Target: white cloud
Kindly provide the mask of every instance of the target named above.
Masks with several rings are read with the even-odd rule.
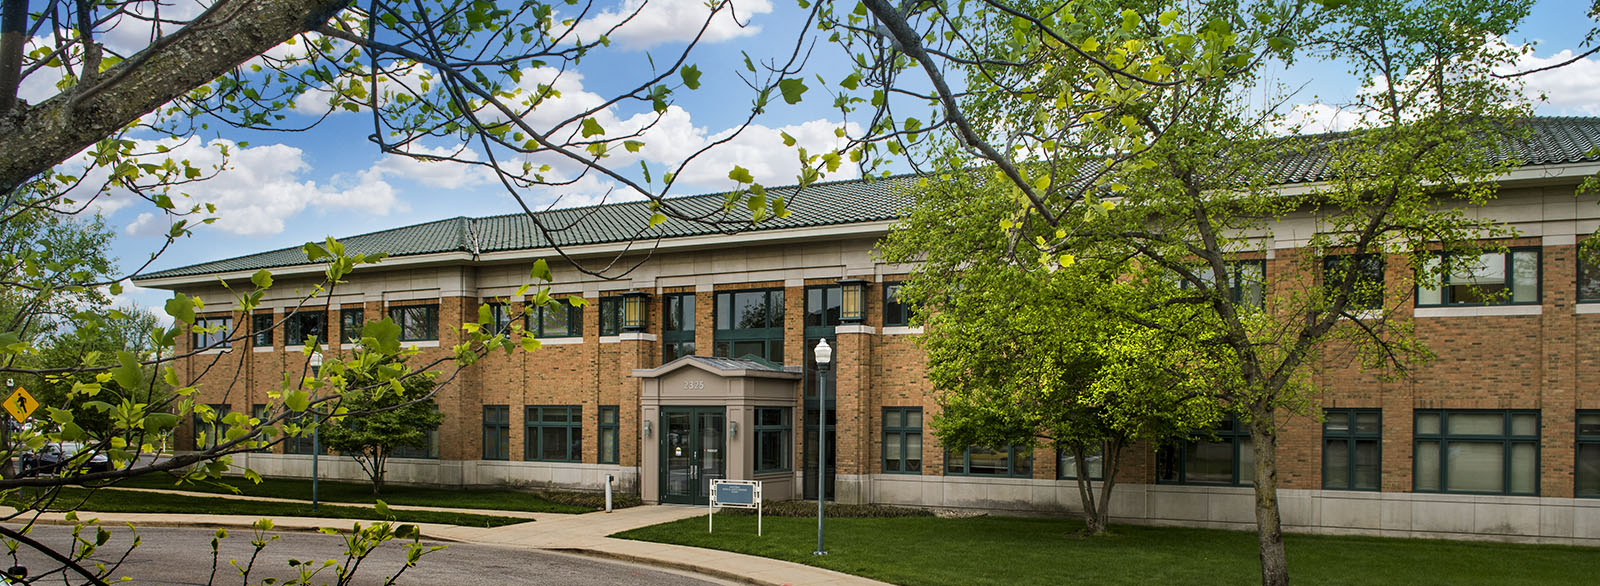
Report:
[[[786,185],[796,183],[801,170],[796,148],[783,145],[782,132],[795,138],[799,147],[803,147],[811,154],[822,154],[845,145],[845,139],[836,136],[837,122],[821,119],[775,128],[753,124],[726,144],[719,145],[697,159],[677,179],[687,184],[712,189],[729,189],[737,185],[726,176],[735,165],[746,168],[758,182],[768,185]],[[827,175],[829,180],[854,178],[858,176],[857,169],[846,162],[837,172]],[[733,133],[732,128],[709,137],[709,142],[713,142]],[[847,130],[851,135],[861,135],[860,127],[852,123]]]
[[[430,161],[397,154],[390,154],[385,156],[365,173],[372,173],[371,181],[393,177],[400,178],[420,183],[432,187],[447,189],[456,189],[475,186],[494,181],[493,173],[485,167],[452,161]],[[421,155],[452,158],[462,161],[480,161],[480,155],[471,148],[430,147],[413,145],[407,148],[406,152]]]
[[[1543,103],[1558,110],[1562,114],[1600,115],[1600,59],[1584,58],[1562,67],[1529,75],[1522,77],[1524,94],[1537,104],[1543,95]],[[1521,55],[1513,66],[1499,69],[1498,73],[1508,73],[1516,71],[1529,71],[1569,61],[1576,55],[1570,50],[1563,50],[1547,57],[1540,57],[1530,52]]]
[[[225,167],[209,179],[181,186],[183,194],[173,193],[174,202],[180,211],[200,203],[214,203],[216,221],[211,228],[242,235],[263,235],[281,232],[287,219],[309,208],[324,210],[348,210],[380,215],[404,208],[393,189],[378,172],[359,173],[352,181],[335,180],[333,185],[320,185],[314,181],[300,180],[311,169],[301,149],[281,144],[241,148],[230,141],[218,139],[203,145],[196,142],[178,144],[162,156],[185,161],[205,171],[224,163],[218,147],[226,146],[232,154]],[[124,229],[130,235],[165,234],[169,224],[168,218],[153,212],[143,212]]]
[[[161,328],[170,327],[174,319],[165,312],[162,299],[171,295],[168,291],[140,287],[133,284],[132,279],[124,279],[120,284],[123,292],[109,296],[112,308],[124,308],[131,307],[150,312],[154,315],[157,323]],[[109,287],[105,292],[109,295]]]
[[[1355,108],[1335,106],[1318,102],[1309,104],[1296,104],[1280,118],[1270,123],[1270,130],[1275,134],[1314,134],[1328,132],[1336,132],[1371,127],[1375,119],[1371,112],[1362,112]]]
[[[620,6],[583,19],[572,31],[581,42],[591,42],[607,34],[610,41],[630,50],[648,49],[661,44],[691,41],[704,25],[711,12],[704,0],[624,0]],[[713,43],[758,34],[762,28],[751,24],[752,16],[769,13],[774,9],[768,0],[740,0],[729,2],[714,18],[702,37],[702,42]]]

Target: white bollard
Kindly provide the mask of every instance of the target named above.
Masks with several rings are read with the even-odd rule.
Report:
[[[612,484],[614,480],[614,475],[610,474],[606,474],[605,491],[605,510],[607,513],[611,513],[613,509],[612,500]]]

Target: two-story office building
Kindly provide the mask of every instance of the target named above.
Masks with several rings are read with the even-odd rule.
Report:
[[[646,256],[632,240],[650,216],[643,202],[547,212],[551,224],[576,223],[547,241],[524,216],[455,218],[341,239],[352,252],[388,252],[390,259],[365,269],[279,329],[253,334],[283,317],[321,275],[295,248],[153,272],[135,282],[203,298],[205,322],[248,335],[180,361],[180,375],[202,376],[202,401],[235,412],[262,408],[286,370],[299,369],[307,336],[335,341],[327,351],[339,353],[361,322],[391,316],[424,357],[443,356],[485,302],[501,317],[518,314],[525,300],[510,298],[536,259],[552,260],[554,294],[584,296],[583,309],[532,310],[525,335],[542,338],[539,351],[490,356],[438,391],[445,418],[433,446],[392,462],[391,480],[441,485],[550,486],[597,490],[608,474],[649,502],[704,504],[710,478],[763,479],[767,498],[816,498],[819,423],[828,439],[822,472],[830,498],[851,502],[1018,511],[1068,511],[1080,508],[1071,465],[1051,447],[994,449],[939,445],[928,422],[939,408],[896,285],[914,268],[875,261],[873,247],[911,202],[910,178],[814,185],[792,204],[793,214],[731,236],[694,224],[668,222]],[[1320,417],[1293,417],[1284,427],[1279,454],[1284,521],[1290,530],[1600,543],[1600,352],[1600,264],[1580,260],[1577,244],[1600,227],[1600,206],[1576,187],[1600,169],[1600,119],[1554,118],[1536,121],[1534,139],[1518,152],[1525,164],[1503,178],[1500,198],[1473,213],[1491,216],[1519,230],[1508,254],[1488,256],[1469,284],[1510,293],[1487,303],[1472,296],[1467,277],[1415,294],[1415,302],[1395,309],[1439,357],[1404,380],[1384,381],[1341,362],[1318,365]],[[1125,521],[1245,528],[1253,524],[1248,434],[1222,429],[1215,438],[1164,447],[1135,447],[1126,457],[1111,512]],[[1279,222],[1256,255],[1266,284],[1298,266],[1290,260],[1316,222],[1291,216]],[[309,475],[310,446],[301,441],[240,459],[264,475]],[[243,284],[259,268],[270,268],[278,282],[260,310],[241,315],[217,280]],[[643,261],[623,280],[600,280],[553,260],[557,243],[575,259]],[[833,369],[818,371],[811,350],[823,339],[833,348]],[[356,466],[328,457],[323,473],[358,479]],[[687,206],[721,207],[721,194],[682,199]],[[187,338],[183,349],[215,345],[221,334]],[[1283,188],[1305,188],[1320,178],[1306,171]],[[1402,262],[1393,262],[1385,279],[1408,283]]]

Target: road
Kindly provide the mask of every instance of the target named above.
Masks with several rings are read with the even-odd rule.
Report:
[[[668,570],[557,553],[465,544],[433,543],[449,547],[424,556],[416,567],[406,570],[397,584],[462,586],[519,585],[591,585],[640,584],[683,586],[726,583],[721,581]],[[143,542],[128,555],[112,577],[129,576],[135,585],[207,585],[213,560],[210,542],[215,530],[167,527],[142,527],[137,531]],[[295,575],[288,565],[289,559],[312,560],[343,559],[344,546],[342,537],[302,532],[269,533],[278,540],[268,545],[257,560],[248,582],[255,585],[270,577],[282,579]],[[401,567],[406,547],[391,542],[378,549],[360,568],[352,585],[379,586]],[[250,530],[230,529],[222,542],[216,586],[243,584],[238,571],[228,566],[230,559],[248,563],[253,536]],[[94,555],[93,562],[112,564],[126,552],[131,541],[127,527],[109,527],[114,537]],[[68,527],[39,525],[30,536],[60,549],[71,542]],[[18,553],[19,560],[35,574],[51,567],[40,554],[23,551]],[[312,584],[336,583],[333,568],[327,568]],[[0,548],[0,570],[15,563]],[[62,584],[59,573],[39,584]],[[93,540],[92,531],[84,536]]]

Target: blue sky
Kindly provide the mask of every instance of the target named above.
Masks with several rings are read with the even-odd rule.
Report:
[[[373,125],[368,114],[335,114],[312,131],[292,134],[236,131],[214,124],[187,148],[197,165],[209,161],[201,144],[216,141],[249,142],[248,148],[235,148],[230,168],[218,177],[185,190],[197,200],[216,202],[220,221],[179,242],[154,263],[154,268],[168,268],[300,244],[328,236],[346,236],[456,216],[482,216],[518,212],[517,203],[496,183],[459,165],[418,163],[380,153],[367,139]],[[712,30],[715,41],[701,46],[690,60],[705,73],[700,90],[676,94],[678,108],[653,131],[642,159],[660,164],[742,122],[753,96],[734,73],[743,70],[743,51],[758,59],[786,58],[804,15],[790,0],[735,0],[745,27],[722,21]],[[815,87],[801,104],[790,106],[779,100],[730,148],[715,151],[689,170],[674,193],[681,195],[728,188],[726,173],[735,163],[749,168],[764,184],[793,183],[793,151],[782,147],[777,131],[784,130],[817,149],[830,144],[841,119]],[[564,93],[576,103],[608,95],[645,73],[647,50],[659,64],[681,44],[686,30],[700,19],[702,0],[653,0],[636,34],[613,37],[613,47],[562,78]],[[1536,43],[1530,67],[1563,58],[1561,51],[1574,48],[1594,23],[1585,16],[1586,0],[1541,1],[1511,44]],[[1285,85],[1305,88],[1291,100],[1313,129],[1349,123],[1327,105],[1348,100],[1356,86],[1337,64],[1307,62],[1272,75]],[[1555,74],[1529,77],[1530,93],[1546,92],[1551,99],[1537,108],[1544,115],[1600,115],[1600,60],[1588,60]],[[138,205],[107,206],[107,222],[119,232],[113,251],[126,270],[139,266],[160,246],[166,221]],[[572,189],[525,192],[530,206],[576,205],[597,202],[607,184],[586,180]],[[839,50],[819,41],[808,69],[833,81],[842,76]],[[140,305],[159,307],[167,292],[132,289],[126,296]],[[611,111],[611,124],[621,124],[637,111]],[[312,118],[294,111],[289,122]],[[311,110],[315,100],[302,100],[301,108]]]

